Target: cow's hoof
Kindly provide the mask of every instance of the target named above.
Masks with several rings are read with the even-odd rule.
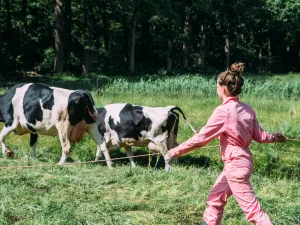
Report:
[[[168,172],[170,170],[171,166],[170,165],[166,165],[165,167],[165,171]]]
[[[8,158],[14,158],[14,152],[10,150],[6,150],[5,153]]]

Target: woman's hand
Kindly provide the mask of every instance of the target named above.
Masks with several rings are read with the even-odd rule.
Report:
[[[275,136],[274,141],[277,142],[283,142],[287,141],[287,139],[283,134],[279,133],[275,133],[274,136]]]

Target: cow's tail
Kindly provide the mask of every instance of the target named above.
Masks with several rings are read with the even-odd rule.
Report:
[[[184,114],[182,110],[182,109],[177,106],[172,106],[171,105],[170,110],[172,113],[175,109],[176,110],[180,112],[182,114],[183,118],[188,125],[194,133],[198,133],[197,132],[187,119]]]

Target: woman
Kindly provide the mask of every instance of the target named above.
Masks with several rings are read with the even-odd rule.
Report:
[[[241,208],[245,214],[248,221],[258,225],[268,225],[272,224],[268,216],[262,209],[255,195],[249,179],[253,171],[253,164],[252,155],[249,149],[252,139],[260,143],[283,142],[287,139],[280,133],[271,134],[264,131],[259,125],[255,113],[251,107],[239,101],[238,96],[241,92],[243,84],[243,79],[240,75],[244,68],[244,63],[235,63],[226,71],[219,74],[217,81],[217,92],[219,99],[224,102],[216,108],[205,126],[196,134],[190,139],[168,152],[165,158],[166,161],[171,161],[172,158],[182,155],[193,150],[204,146],[214,139],[219,136],[222,159],[224,163],[224,167],[223,171],[212,188],[208,197],[206,209],[203,218],[203,225],[220,225],[224,208],[229,197],[233,194]]]

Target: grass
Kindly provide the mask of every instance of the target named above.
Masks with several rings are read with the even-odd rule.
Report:
[[[0,224],[7,224],[118,224],[201,224],[201,219],[205,206],[205,202],[209,191],[220,171],[210,169],[182,166],[175,167],[167,174],[163,170],[149,169],[142,167],[131,169],[128,165],[124,166],[118,165],[114,170],[110,170],[104,166],[98,165],[80,165],[82,166],[61,167],[35,169],[2,171],[0,192],[1,204]],[[261,203],[275,224],[299,224],[300,217],[299,210],[300,186],[299,182],[284,179],[276,180],[254,174],[252,178],[252,183]],[[223,224],[247,224],[243,214],[234,199],[230,198],[224,214]]]
[[[201,224],[201,218],[205,208],[205,202],[210,189],[222,168],[218,149],[209,148],[194,151],[180,158],[179,163],[168,173],[164,172],[162,158],[155,168],[156,158],[151,161],[151,168],[147,167],[147,157],[136,160],[139,165],[137,169],[131,169],[128,159],[117,162],[113,170],[109,170],[103,163],[97,164],[28,169],[1,170],[0,184],[0,224]],[[108,103],[129,102],[142,105],[155,106],[177,105],[181,107],[194,127],[198,129],[204,125],[215,107],[220,104],[215,93],[215,80],[211,77],[195,76],[127,78],[113,78],[102,76],[80,79],[76,77],[57,77],[47,80],[34,80],[71,89],[83,88],[91,90],[97,107]],[[264,209],[276,225],[291,225],[300,223],[300,189],[299,176],[300,172],[299,143],[289,142],[282,144],[262,144],[253,143],[251,147],[255,164],[255,172],[251,179],[255,191]],[[254,108],[261,125],[267,132],[280,131],[291,137],[300,138],[300,108],[298,86],[300,81],[297,75],[279,75],[263,77],[246,74],[245,92],[240,99]],[[10,135],[7,139],[8,146],[16,152],[15,160],[0,156],[0,166],[13,165],[40,165],[58,162],[61,152],[58,138],[41,136],[37,148],[38,159],[32,159],[29,155],[29,135],[19,136]],[[73,145],[70,161],[86,161],[95,159],[96,146],[86,135],[82,142]],[[230,198],[225,210],[222,225],[248,224],[234,198]],[[178,140],[182,142],[193,135],[190,129],[181,119]],[[15,83],[1,84],[0,90],[2,94]],[[110,153],[112,157],[126,156],[124,150]],[[135,149],[135,154],[147,153],[146,149]],[[96,89],[96,78],[101,82],[100,91]],[[210,145],[217,145],[216,140]]]

